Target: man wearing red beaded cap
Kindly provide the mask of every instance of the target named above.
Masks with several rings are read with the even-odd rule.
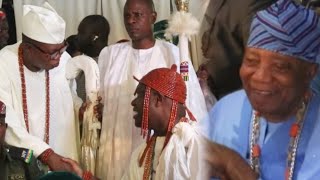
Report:
[[[179,51],[178,47],[168,42],[155,39],[153,35],[153,25],[157,18],[157,13],[155,12],[154,5],[152,0],[127,0],[123,9],[123,20],[127,31],[130,37],[130,42],[120,43],[106,47],[101,52],[99,56],[99,63],[101,82],[100,91],[104,105],[100,144],[96,171],[98,176],[103,179],[117,180],[122,177],[128,165],[128,162],[133,151],[143,140],[139,134],[139,129],[135,127],[132,121],[133,112],[130,103],[134,97],[132,92],[135,90],[138,84],[132,77],[133,75],[139,79],[148,72],[156,68],[165,67],[169,67],[173,64],[180,64]],[[200,121],[207,113],[204,98],[196,75],[191,62],[188,58],[182,60],[187,60],[189,63],[188,75],[189,79],[186,83],[188,90],[188,96],[186,102],[187,105],[194,110],[194,116]]]
[[[129,169],[122,179],[141,179],[145,180],[154,179],[202,179],[203,171],[200,160],[200,140],[199,135],[196,131],[194,126],[195,118],[185,105],[187,95],[185,82],[180,74],[176,72],[176,65],[172,65],[171,69],[167,68],[161,68],[153,70],[147,74],[140,80],[135,92],[136,97],[131,103],[136,114],[134,115],[135,125],[141,128],[141,133],[146,139],[146,143],[142,144],[134,151],[132,155]],[[191,120],[186,118],[187,113]]]
[[[62,157],[67,157],[78,160],[78,146],[79,140],[76,127],[75,108],[72,97],[72,93],[69,87],[69,83],[65,77],[65,65],[70,56],[64,52],[67,46],[64,41],[66,23],[48,3],[44,3],[43,6],[23,5],[22,30],[22,41],[13,45],[7,46],[0,51],[0,97],[6,104],[7,108],[8,126],[6,140],[8,144],[33,150],[36,157],[44,164],[48,165],[52,171],[61,170],[69,170],[68,166],[61,161]]]

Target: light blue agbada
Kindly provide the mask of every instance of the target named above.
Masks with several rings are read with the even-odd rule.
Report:
[[[217,143],[222,144],[234,150],[247,160],[249,160],[249,142],[251,134],[252,108],[244,90],[240,90],[227,96],[220,100],[210,112],[210,120],[206,121],[205,127],[207,128],[209,139]],[[262,118],[261,119],[261,123],[259,144],[261,148],[261,155],[260,159],[261,171],[261,179],[266,180],[285,180],[285,171],[289,141],[289,130],[292,124],[295,120],[294,116],[281,123],[271,123]],[[320,180],[320,132],[320,97],[314,93],[307,107],[305,118],[305,121],[297,151],[296,161],[293,179],[304,180]]]
[[[316,13],[297,4],[290,0],[279,0],[266,9],[256,13],[252,22],[247,47],[262,49],[280,54],[311,63],[320,63],[320,20]],[[252,122],[252,114],[253,110],[244,90],[241,90],[225,97],[217,103],[210,113],[210,117],[205,126],[207,130],[209,138],[213,141],[224,145],[238,152],[244,158],[248,161],[250,156],[249,147],[252,130],[251,126]],[[284,180],[288,149],[290,137],[289,133],[291,126],[295,121],[295,115],[288,119],[284,119],[279,123],[271,123],[262,117],[260,120],[260,134],[258,143],[261,148],[260,165],[261,179],[266,180]],[[304,124],[298,145],[296,158],[293,175],[293,180],[320,180],[320,93],[313,93],[313,95],[308,103],[304,119]]]

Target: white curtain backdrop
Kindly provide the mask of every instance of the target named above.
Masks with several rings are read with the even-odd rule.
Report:
[[[92,14],[101,14],[101,8],[98,7],[101,6],[100,0],[14,0],[14,6],[16,22],[17,34],[17,39],[21,41],[21,19],[23,11],[23,5],[28,4],[36,5],[40,5],[44,2],[49,2],[52,7],[54,7],[57,12],[63,17],[66,22],[66,37],[67,37],[72,34],[77,33],[77,27],[81,20],[86,16]]]
[[[85,16],[93,14],[101,14],[107,18],[110,24],[111,29],[109,39],[109,44],[112,44],[122,39],[129,39],[129,38],[124,27],[123,18],[123,8],[126,0],[14,0],[14,5],[16,21],[17,35],[17,39],[21,41],[21,25],[22,9],[23,5],[28,4],[39,5],[46,1],[50,3],[56,10],[65,20],[67,25],[66,33],[66,37],[73,34],[77,33],[77,27],[80,22]],[[173,7],[175,9],[174,0],[154,0],[155,8],[157,12],[158,16],[157,21],[161,21],[170,17],[170,3],[173,3]],[[202,59],[201,44],[201,32],[199,35],[192,38],[191,47],[191,58],[193,62],[196,70]],[[189,8],[191,13],[198,18],[201,23],[207,7],[210,0],[190,0]]]
[[[203,54],[201,48],[201,38],[204,31],[202,30],[204,29],[203,25],[205,25],[205,21],[204,16],[206,12],[206,10],[210,1],[211,0],[190,0],[189,10],[199,21],[201,23],[201,27],[199,32],[197,36],[192,37],[191,42],[190,48],[191,52],[191,58],[194,66],[196,70],[197,70],[199,66],[203,61]],[[175,0],[171,0],[173,1]]]

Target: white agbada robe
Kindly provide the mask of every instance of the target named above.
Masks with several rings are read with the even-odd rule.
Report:
[[[195,125],[184,122],[179,122],[181,123],[176,124],[172,131],[173,133],[166,147],[162,150],[165,141],[165,137],[157,137],[154,152],[154,156],[152,160],[152,179],[159,180],[201,180],[205,179],[205,169],[204,162],[202,158],[203,150],[200,134],[197,133]],[[145,159],[143,165],[139,168],[139,161],[146,147],[146,143],[142,143],[132,154],[129,168],[125,174],[122,178],[122,180],[142,180],[144,172],[145,164]]]
[[[100,140],[100,147],[98,155],[97,168],[97,176],[102,179],[118,180],[122,177],[128,165],[132,151],[143,141],[140,135],[140,129],[135,127],[133,117],[133,110],[131,103],[134,97],[134,91],[139,83],[133,79],[133,75],[139,79],[152,70],[158,68],[165,67],[169,68],[173,64],[177,64],[179,73],[179,67],[180,63],[179,56],[179,49],[174,45],[164,41],[156,40],[154,47],[147,49],[133,49],[130,42],[121,43],[106,47],[101,52],[99,58],[99,65],[101,81],[101,90],[100,90],[104,105],[103,115],[102,130]],[[188,94],[186,104],[190,109],[198,120],[202,119],[207,114],[206,110],[205,101],[194,69],[189,60],[189,81],[187,82]]]
[[[36,72],[32,72],[24,66],[25,79],[26,85],[26,93],[28,109],[29,125],[29,134],[27,131],[23,114],[22,99],[22,91],[21,84],[18,61],[18,48],[20,43],[6,47],[0,51],[0,99],[7,105],[7,112],[6,121],[8,125],[6,136],[6,142],[11,145],[30,149],[34,150],[34,155],[37,157],[48,148],[52,148],[57,154],[77,160],[78,160],[78,153],[79,137],[76,130],[76,124],[74,107],[70,89],[67,81],[65,77],[65,63],[70,57],[66,52],[62,56],[59,66],[49,71],[50,77],[50,122],[49,145],[44,142],[46,105],[46,98],[45,71]]]

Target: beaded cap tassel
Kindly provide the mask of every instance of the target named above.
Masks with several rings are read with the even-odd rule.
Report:
[[[141,133],[144,138],[146,137],[147,145],[139,161],[139,166],[141,167],[145,161],[144,171],[144,175],[143,179],[149,179],[152,166],[153,152],[155,147],[156,137],[150,137],[150,131],[148,126],[149,120],[148,118],[151,89],[152,89],[169,98],[172,99],[172,105],[169,118],[167,132],[163,148],[164,149],[166,145],[169,141],[171,136],[172,130],[175,124],[176,116],[177,118],[178,103],[183,104],[191,120],[196,121],[190,110],[186,107],[185,103],[187,95],[187,91],[185,82],[183,78],[177,71],[177,67],[174,63],[171,68],[161,68],[153,70],[144,76],[141,80],[135,79],[146,86],[144,98],[143,109],[142,122]]]
[[[150,99],[151,89],[150,87],[146,87],[145,95],[144,99],[143,108],[143,114],[142,121],[141,134],[143,137],[143,138],[147,137],[147,141],[149,140],[150,136],[149,130],[148,127],[148,122],[149,124],[148,117],[149,107]]]

